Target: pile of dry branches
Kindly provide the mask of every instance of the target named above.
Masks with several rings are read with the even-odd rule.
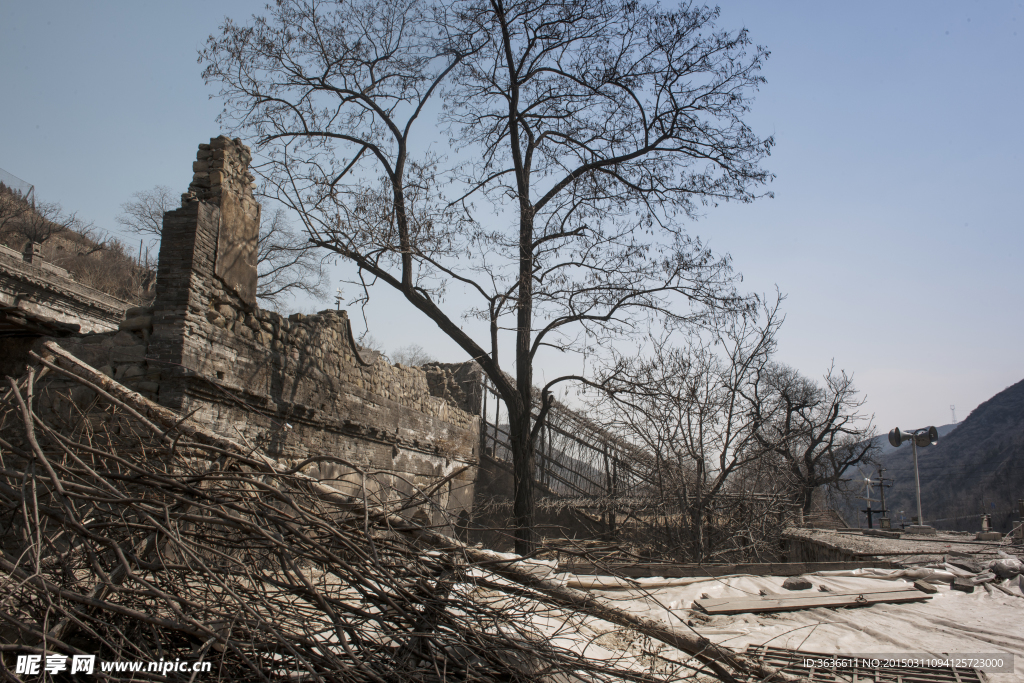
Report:
[[[17,381],[8,377],[0,402],[0,640],[8,681],[14,654],[88,654],[102,661],[209,661],[217,680],[442,681],[506,681],[677,680],[704,672],[726,681],[764,671],[693,636],[668,632],[526,570],[506,557],[472,548],[408,521],[402,514],[429,499],[429,490],[414,499],[383,504],[347,497],[302,473],[311,461],[288,469],[142,398],[48,344],[49,355]],[[580,614],[605,621],[688,654],[658,661],[648,651],[598,659],[588,658],[588,643],[553,635],[542,627],[553,619],[570,625]],[[141,672],[120,678],[188,680],[196,675]],[[113,681],[120,675],[96,672]]]

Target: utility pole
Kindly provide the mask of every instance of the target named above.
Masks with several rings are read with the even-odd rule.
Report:
[[[887,528],[891,528],[891,523],[887,513],[884,494],[884,490],[887,486],[891,487],[894,483],[894,479],[887,479],[883,477],[883,475],[885,468],[879,465],[878,471],[879,477],[879,482],[881,505],[881,512],[880,527],[884,529]]]
[[[862,497],[865,502],[865,508],[863,511],[867,516],[868,526],[869,530],[873,528],[873,514],[878,511],[873,509],[872,502],[878,502],[874,499],[870,498],[871,492],[871,487],[874,483],[869,478],[865,478],[864,482],[865,486],[865,495]]]

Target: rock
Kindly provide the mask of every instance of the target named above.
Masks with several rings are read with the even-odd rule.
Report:
[[[146,346],[141,345],[118,347],[111,350],[110,355],[111,362],[118,364],[125,363],[140,363],[145,360],[146,352]]]
[[[113,343],[114,347],[119,347],[134,346],[140,343],[140,341],[133,333],[126,331],[119,331],[113,338]]]
[[[831,589],[825,585],[821,584],[823,585],[819,585],[819,592],[831,592]]]
[[[983,572],[986,568],[984,564],[967,559],[951,556],[947,556],[945,560],[948,564],[963,570],[976,574]]]
[[[153,315],[147,315],[129,318],[127,318],[119,324],[119,329],[123,331],[138,330],[147,329],[153,326]]]
[[[782,587],[789,590],[804,590],[812,588],[812,585],[810,581],[804,577],[800,576],[801,577],[790,577],[785,580]]]
[[[148,381],[144,381],[137,384],[137,390],[146,392],[155,393],[159,390],[159,384],[155,382]]]
[[[961,591],[965,593],[974,593],[974,585],[969,578],[961,577],[956,577],[950,587],[953,590]]]
[[[108,376],[109,377],[113,378],[114,372],[113,368],[109,365],[105,365],[97,369],[98,371]]]
[[[938,592],[937,588],[925,581],[921,580],[916,580],[913,584],[916,589],[922,592],[929,594],[934,594]]]
[[[1006,558],[992,561],[989,565],[989,571],[993,572],[998,577],[1004,579],[1011,578],[1024,573],[1024,564],[1019,559],[1013,558]]]
[[[996,574],[992,572],[983,572],[970,579],[973,585],[978,585],[990,582],[996,580]]]
[[[131,307],[126,310],[125,315],[126,320],[128,319],[152,314],[154,310],[152,306],[141,306],[139,307]]]
[[[129,379],[135,377],[141,376],[145,374],[145,370],[141,366],[137,365],[132,365],[127,367],[123,373],[122,378]]]

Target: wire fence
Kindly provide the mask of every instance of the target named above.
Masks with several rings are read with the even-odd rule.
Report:
[[[35,202],[34,187],[35,186],[0,168],[0,192],[7,190],[33,205],[33,207]]]
[[[709,493],[684,464],[670,462],[631,443],[582,414],[556,402],[546,414],[534,444],[534,485],[539,489],[534,508],[546,518],[538,527],[549,529],[541,535],[549,545],[558,545],[569,539],[611,542],[616,551],[689,561],[774,561],[780,550],[780,533],[794,521],[799,511],[782,486],[762,487],[756,482],[774,480],[769,472],[738,477],[727,486]],[[483,457],[491,457],[510,471],[513,460],[507,408],[492,384],[485,379],[481,381],[481,450]],[[511,491],[475,501],[477,517],[492,524],[511,524]],[[538,400],[532,408],[535,421],[541,413]]]
[[[603,429],[587,418],[557,402],[547,413],[535,444],[535,481],[557,496],[589,499],[622,498],[645,493],[651,484],[650,471],[653,457]],[[507,422],[502,422],[503,401],[489,380],[483,380],[481,419],[483,452],[503,463],[512,463],[511,440]],[[533,415],[536,420],[539,416],[539,405],[534,404]]]

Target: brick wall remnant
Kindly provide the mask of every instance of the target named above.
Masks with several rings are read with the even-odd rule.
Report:
[[[391,365],[382,357],[356,353],[347,312],[329,310],[313,315],[283,316],[255,305],[255,270],[246,259],[255,252],[260,212],[252,197],[249,150],[237,140],[220,137],[200,146],[192,183],[179,209],[165,213],[156,284],[156,298],[151,306],[128,309],[116,330],[56,340],[61,346],[99,370],[162,405],[189,416],[226,437],[256,447],[290,467],[304,463],[302,471],[350,495],[370,497],[377,503],[431,489],[430,501],[402,513],[430,524],[445,525],[450,518],[467,517],[472,507],[479,454],[479,418],[471,411],[473,391],[458,387],[473,371],[453,366],[429,371]],[[50,395],[72,391],[69,400],[84,405],[95,397],[57,377],[48,377]],[[33,343],[40,351],[45,337]],[[431,395],[432,384],[442,396]]]
[[[149,388],[153,371],[159,373],[157,397],[161,404],[194,417],[225,436],[258,444],[269,454],[290,463],[323,456],[333,458],[305,470],[351,494],[388,496],[422,489],[466,464],[470,467],[439,490],[434,499],[454,514],[471,507],[478,454],[478,417],[432,394],[424,370],[391,366],[381,357],[367,364],[354,349],[347,312],[327,310],[315,315],[297,314],[287,317],[257,308],[244,279],[247,275],[240,265],[256,247],[259,209],[252,198],[252,176],[248,173],[249,151],[240,141],[221,137],[200,146],[192,182],[180,208],[165,214],[155,300],[151,311],[137,312],[131,333],[146,341],[145,368],[122,369],[98,350],[91,350],[111,371]],[[441,522],[436,510],[431,515],[432,524]]]
[[[193,202],[204,202],[215,205],[220,209],[216,255],[214,261],[215,274],[250,307],[256,304],[258,241],[261,208],[253,196],[254,178],[249,171],[251,152],[240,140],[220,136],[212,139],[209,144],[201,144],[193,168],[194,174],[188,192],[182,195],[183,207]]]

